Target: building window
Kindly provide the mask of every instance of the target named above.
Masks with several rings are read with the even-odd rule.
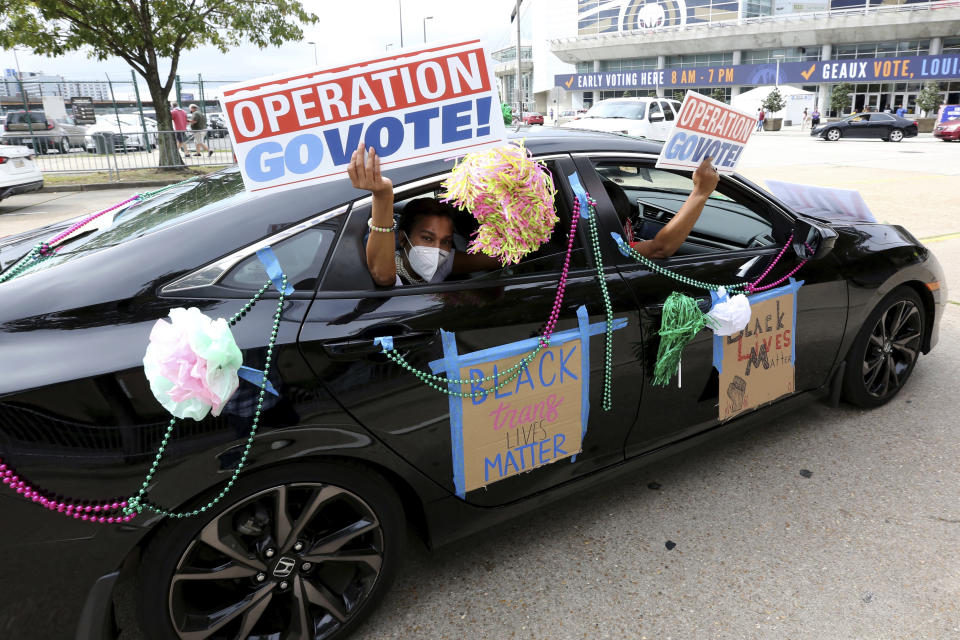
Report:
[[[670,56],[665,59],[665,66],[668,68],[678,68],[697,67],[727,65],[733,65],[733,57],[732,52],[719,53],[701,54],[695,54],[675,56]]]
[[[951,53],[960,53],[960,37],[954,37],[950,38],[944,38],[942,41],[942,51],[944,54]]]
[[[622,59],[600,60],[600,71],[605,72],[645,71],[657,69],[657,57],[651,57],[649,58],[634,58]]]
[[[924,55],[929,54],[929,40],[918,40],[914,41],[869,43],[845,44],[835,46],[833,53],[833,59],[877,58],[882,57],[898,57]]]
[[[821,46],[812,45],[808,47],[800,47],[773,49],[751,50],[743,52],[741,60],[743,64],[756,64],[775,63],[779,56],[780,62],[796,62],[815,61],[820,59]]]
[[[578,74],[593,73],[594,65],[592,61],[576,62],[576,73]]]

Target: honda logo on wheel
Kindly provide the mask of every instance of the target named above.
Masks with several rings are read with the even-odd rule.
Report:
[[[273,576],[280,578],[284,578],[290,575],[296,565],[296,561],[294,559],[286,557],[281,557],[277,563],[273,571]]]

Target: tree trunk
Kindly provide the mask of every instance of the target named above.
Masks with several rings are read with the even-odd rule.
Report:
[[[168,92],[165,92],[158,78],[157,79],[147,78],[148,86],[154,106],[159,134],[158,135],[159,165],[164,170],[177,170],[185,167],[183,160],[178,150],[168,99]]]

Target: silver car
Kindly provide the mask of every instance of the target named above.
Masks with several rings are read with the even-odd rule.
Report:
[[[8,112],[3,134],[0,138],[0,144],[22,145],[34,148],[36,153],[45,153],[52,149],[56,149],[63,153],[68,153],[71,147],[84,147],[85,126],[75,124],[71,115],[58,118],[48,118],[43,110],[32,110],[28,112],[21,110]]]

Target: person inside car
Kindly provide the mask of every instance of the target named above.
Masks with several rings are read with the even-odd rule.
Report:
[[[651,259],[663,259],[674,255],[690,234],[708,199],[715,189],[719,181],[719,174],[711,162],[712,158],[708,156],[701,163],[692,175],[693,189],[679,211],[650,239],[635,240],[630,242],[631,247],[644,256]],[[604,186],[625,229],[630,222],[631,206],[628,198],[620,186],[609,180],[604,180]]]
[[[397,221],[393,214],[394,194],[391,180],[380,173],[380,160],[373,147],[366,151],[362,142],[353,153],[348,168],[348,175],[354,188],[371,191],[373,201],[371,215],[368,225],[370,232],[366,247],[366,263],[375,283],[380,286],[398,286],[441,282],[452,274],[461,274],[500,268],[499,260],[488,256],[454,251],[454,217],[457,210],[430,197],[417,198],[407,203]]]

